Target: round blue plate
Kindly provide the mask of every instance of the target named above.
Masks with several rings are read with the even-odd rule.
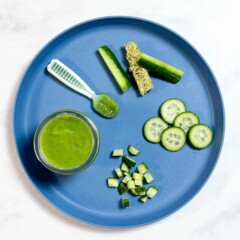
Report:
[[[16,145],[24,169],[35,186],[49,202],[70,216],[85,222],[106,227],[131,227],[146,224],[163,218],[177,210],[189,201],[202,187],[212,172],[219,156],[223,140],[224,128],[224,114],[222,98],[215,79],[207,64],[199,54],[190,44],[177,34],[158,24],[141,19],[128,17],[108,17],[94,20],[79,24],[65,31],[48,43],[35,58],[29,67],[21,83],[16,99],[14,114],[14,129]],[[94,163],[85,171],[72,176],[63,176],[55,174],[46,169],[35,157],[33,149],[33,135],[38,125],[45,117],[53,112],[62,109],[74,109],[82,112],[90,117],[95,123],[99,131],[101,139],[101,145],[99,153]],[[172,97],[182,99],[186,104],[188,110],[196,113],[200,118],[201,122],[209,125],[214,129],[215,135],[213,142],[209,147],[203,150],[195,150],[186,144],[183,149],[175,153],[166,151],[158,144],[152,144],[146,141],[142,134],[142,128],[145,121],[152,116],[157,116],[160,104],[167,99]],[[137,42],[142,51],[172,64],[185,71],[183,78],[178,84],[172,84],[153,77],[154,89],[144,97],[140,96],[134,88],[122,94],[96,50],[101,46],[106,45],[112,49],[126,70],[127,64],[123,47],[129,41]],[[130,200],[131,207],[123,209],[120,204],[121,197],[115,189],[107,188],[106,179],[113,175],[113,169],[120,166],[121,160],[111,158],[111,150],[118,148],[124,148],[125,152],[129,144],[136,146],[142,151],[135,159],[138,164],[143,161],[147,163],[155,180],[152,184],[160,189],[156,197],[143,204],[129,194],[125,194]],[[104,119],[93,111],[89,100],[66,87],[47,73],[46,67],[52,58],[59,59],[81,76],[96,93],[105,92],[110,93],[120,105],[120,113],[115,119]]]

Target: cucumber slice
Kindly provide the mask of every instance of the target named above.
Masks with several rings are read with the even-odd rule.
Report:
[[[131,145],[128,147],[129,154],[130,153],[135,156],[136,156],[141,152],[139,150]]]
[[[129,207],[130,205],[129,199],[127,197],[123,197],[121,200],[123,208],[124,207]]]
[[[115,188],[119,186],[118,185],[119,183],[117,178],[110,177],[106,180],[108,181],[108,186],[111,187]]]
[[[125,184],[121,182],[120,184],[119,182],[118,191],[120,195],[121,195],[128,191],[128,189]]]
[[[112,156],[114,157],[123,156],[123,149],[115,149],[114,151],[113,149]]]
[[[186,111],[186,107],[184,103],[180,100],[176,98],[171,98],[162,103],[162,104],[160,107],[160,114],[165,121],[170,124],[172,124],[176,116],[181,113]]]
[[[176,118],[174,120],[174,126],[182,128],[185,132],[186,134],[191,126],[192,128],[192,126],[200,123],[198,116],[192,112],[184,112],[179,114],[178,114]]]
[[[144,203],[148,200],[148,196],[145,195],[145,196],[140,197],[139,200],[140,201]]]
[[[184,131],[181,128],[177,127],[169,127],[168,129],[164,130],[164,131],[161,136],[161,142],[164,148],[169,151],[174,152],[178,151],[185,145],[186,141],[186,135]]]
[[[146,173],[145,175],[144,173],[144,177],[147,183],[150,183],[154,180],[151,174],[150,173]]]
[[[143,131],[144,133],[144,137],[150,142],[155,143],[159,143],[161,139],[161,134],[168,126],[168,124],[159,117],[152,117],[145,122]]]
[[[126,155],[124,155],[122,159],[122,161],[128,165],[129,167],[133,167],[137,164],[136,163],[133,159]]]
[[[152,187],[148,187],[150,188],[148,189],[146,194],[149,198],[153,198],[158,192],[158,189],[156,187],[150,186]]]
[[[189,141],[194,148],[201,149],[205,148],[210,145],[213,139],[213,133],[211,129],[207,125],[203,124],[199,124],[191,127],[188,132],[188,137]]]
[[[177,83],[180,80],[184,73],[183,71],[169,64],[158,59],[148,55],[144,53],[143,52],[138,60],[138,64],[143,67],[147,69],[147,70],[156,74],[160,76],[160,77],[164,77],[164,79],[169,81],[173,83]]]
[[[139,165],[138,166],[137,168],[139,173],[142,174],[146,173],[148,170],[149,169],[147,165],[143,162]]]
[[[120,64],[113,52],[107,46],[103,46],[98,49],[98,50],[104,61],[108,67],[110,71],[114,77],[119,86],[122,91],[122,92],[126,92],[131,86],[132,88],[132,84],[126,73]]]

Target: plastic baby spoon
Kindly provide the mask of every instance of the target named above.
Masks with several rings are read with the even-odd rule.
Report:
[[[82,94],[89,98],[93,100],[92,104],[93,108],[97,113],[106,118],[113,118],[118,114],[119,110],[119,106],[117,102],[109,95],[105,93],[101,94],[95,94],[95,93],[80,77],[65,65],[57,59],[54,59],[48,64],[47,69],[49,73],[50,73],[67,86],[81,94]]]

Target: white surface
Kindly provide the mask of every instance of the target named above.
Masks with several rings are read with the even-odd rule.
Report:
[[[1,71],[0,92],[0,148],[1,152],[0,183],[0,240],[17,239],[67,239],[96,239],[100,240],[137,239],[162,239],[195,240],[202,239],[206,240],[239,239],[240,233],[240,169],[239,149],[240,135],[240,35],[239,26],[240,18],[238,1],[230,0],[175,1],[147,0],[96,1],[90,0],[69,1],[59,0],[49,1],[26,0],[22,1],[12,0],[0,0],[0,67]],[[141,17],[156,21],[174,30],[190,41],[202,54],[210,65],[218,80],[224,98],[226,114],[226,129],[224,146],[217,166],[209,181],[197,196],[183,208],[176,213],[161,221],[142,227],[130,229],[107,229],[91,226],[77,221],[63,214],[50,205],[36,190],[28,180],[19,162],[13,141],[11,121],[13,104],[18,85],[23,73],[33,57],[44,44],[64,29],[82,21],[93,18],[108,15],[129,15]]]

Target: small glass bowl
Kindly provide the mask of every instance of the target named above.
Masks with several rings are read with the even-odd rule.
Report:
[[[99,133],[96,126],[91,119],[84,114],[80,112],[73,110],[61,110],[56,112],[55,112],[45,118],[40,124],[36,130],[33,141],[34,151],[37,158],[45,167],[54,172],[59,174],[68,175],[78,173],[84,170],[92,164],[96,157],[98,153],[100,144],[100,140]],[[56,168],[56,167],[50,164],[43,154],[41,149],[40,142],[40,138],[42,131],[47,123],[53,119],[62,115],[67,116],[65,115],[77,117],[85,122],[89,127],[92,133],[93,139],[93,148],[91,153],[88,159],[81,165],[75,168],[67,169]]]

